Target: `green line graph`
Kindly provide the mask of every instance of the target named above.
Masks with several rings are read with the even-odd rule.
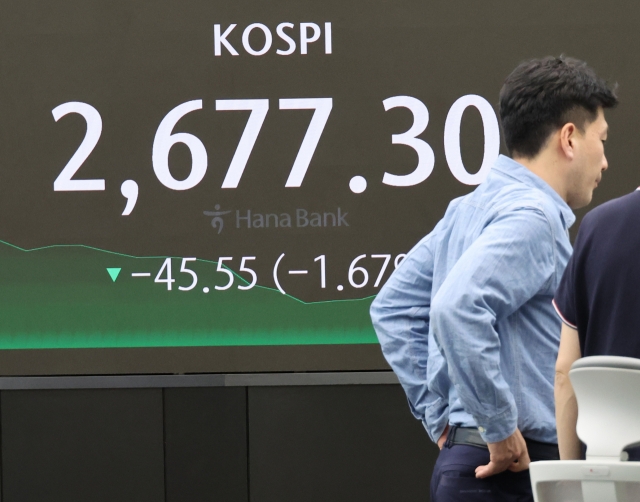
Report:
[[[131,277],[131,272],[140,269],[140,260],[152,261],[151,270],[159,270],[167,256],[138,257],[81,245],[54,245],[26,250],[6,242],[0,242],[0,349],[144,347],[273,345],[342,344],[376,343],[368,312],[373,297],[353,300],[338,300],[319,302],[306,302],[268,287],[257,286],[246,292],[235,288],[203,294],[201,287],[190,291],[170,291],[150,279],[142,280]],[[201,277],[215,277],[217,262],[199,259],[189,265]],[[176,277],[175,287],[190,283],[190,277]],[[106,269],[115,267],[123,269],[115,279]],[[238,282],[246,285],[247,281],[231,270]]]

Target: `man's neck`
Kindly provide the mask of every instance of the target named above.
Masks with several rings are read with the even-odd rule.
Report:
[[[547,152],[543,151],[534,158],[526,158],[514,156],[513,159],[528,169],[539,177],[544,181],[566,202],[567,200],[567,192],[564,181],[561,176],[562,170],[557,158],[551,155]]]

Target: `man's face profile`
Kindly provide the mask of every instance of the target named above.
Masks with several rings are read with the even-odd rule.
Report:
[[[569,189],[567,195],[567,201],[570,207],[575,209],[585,206],[591,202],[593,191],[598,185],[601,180],[603,171],[607,169],[608,165],[604,150],[604,144],[607,138],[608,126],[602,109],[599,109],[595,120],[585,123],[584,132],[577,129],[574,138],[574,148],[575,156],[570,175]]]

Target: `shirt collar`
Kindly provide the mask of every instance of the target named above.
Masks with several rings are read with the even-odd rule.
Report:
[[[553,188],[541,178],[521,164],[514,160],[504,155],[500,155],[492,168],[505,175],[523,183],[531,187],[539,189],[549,196],[554,202],[559,210],[566,227],[569,228],[574,224],[576,218],[572,210]]]

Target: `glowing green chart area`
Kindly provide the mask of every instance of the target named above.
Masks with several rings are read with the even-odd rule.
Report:
[[[144,279],[131,277],[131,273],[141,269],[159,271],[167,257],[147,257],[139,258],[82,246],[54,246],[26,251],[0,240],[0,349],[88,348],[209,346],[348,344],[376,343],[376,339],[368,313],[372,298],[312,303],[306,303],[272,289],[257,286],[247,291],[240,291],[236,287],[218,292],[213,288],[205,295],[200,286],[190,291],[167,291],[165,284],[154,284],[155,273]],[[217,263],[199,260],[188,264],[200,277],[215,275]],[[174,288],[189,285],[190,279],[179,273],[180,259],[174,259]]]

